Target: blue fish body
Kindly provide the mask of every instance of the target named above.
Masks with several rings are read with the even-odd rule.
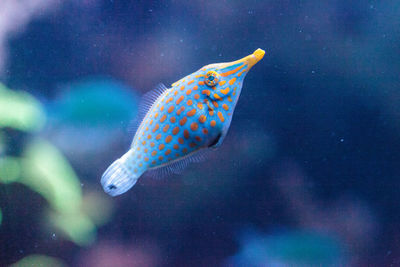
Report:
[[[253,54],[236,61],[225,63],[219,63],[208,65],[172,84],[171,88],[159,87],[152,95],[153,100],[147,106],[145,114],[135,134],[130,150],[112,164],[102,176],[101,183],[106,193],[115,196],[125,192],[131,188],[142,174],[148,170],[173,168],[174,164],[190,161],[196,154],[205,149],[218,147],[222,142],[229,128],[234,110],[240,94],[244,78],[250,68],[263,58],[265,52],[258,48]]]

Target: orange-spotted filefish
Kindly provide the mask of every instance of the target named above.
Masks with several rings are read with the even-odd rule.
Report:
[[[254,53],[234,62],[210,64],[172,84],[171,89],[161,85],[145,97],[145,103],[140,111],[143,115],[134,137],[130,150],[117,160],[106,170],[101,179],[101,183],[105,192],[113,196],[119,195],[129,190],[143,173],[149,170],[154,170],[161,174],[175,171],[190,162],[196,160],[196,156],[200,155],[202,151],[220,146],[229,128],[234,110],[240,94],[244,78],[248,71],[259,61],[263,58],[265,52],[258,48]]]

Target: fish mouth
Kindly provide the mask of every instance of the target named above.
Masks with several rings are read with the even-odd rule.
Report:
[[[245,62],[248,66],[248,70],[249,69],[252,67],[264,57],[265,53],[265,51],[259,48],[258,49],[254,51],[251,55],[245,57],[237,61],[241,62]]]
[[[238,60],[226,63],[222,63],[220,67],[221,72],[224,72],[236,67],[239,69],[244,67],[244,69],[246,73],[258,62],[264,57],[265,53],[265,51],[259,48],[258,48],[251,54]],[[231,70],[229,74],[232,72]]]

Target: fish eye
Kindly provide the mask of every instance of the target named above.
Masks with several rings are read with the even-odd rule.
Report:
[[[211,87],[217,84],[219,80],[219,76],[217,72],[215,71],[208,71],[205,76],[205,81],[204,81],[206,85]]]

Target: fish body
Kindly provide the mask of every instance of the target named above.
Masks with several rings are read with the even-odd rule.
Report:
[[[220,63],[208,65],[172,84],[171,88],[159,87],[155,94],[154,101],[149,104],[145,114],[135,134],[130,150],[112,164],[103,175],[101,181],[103,188],[108,194],[115,196],[123,193],[130,189],[144,172],[154,169],[169,168],[180,161],[189,160],[201,150],[218,147],[222,142],[229,128],[234,110],[240,94],[244,78],[251,67],[261,60],[265,52],[258,48],[253,54],[236,61],[225,63]]]

